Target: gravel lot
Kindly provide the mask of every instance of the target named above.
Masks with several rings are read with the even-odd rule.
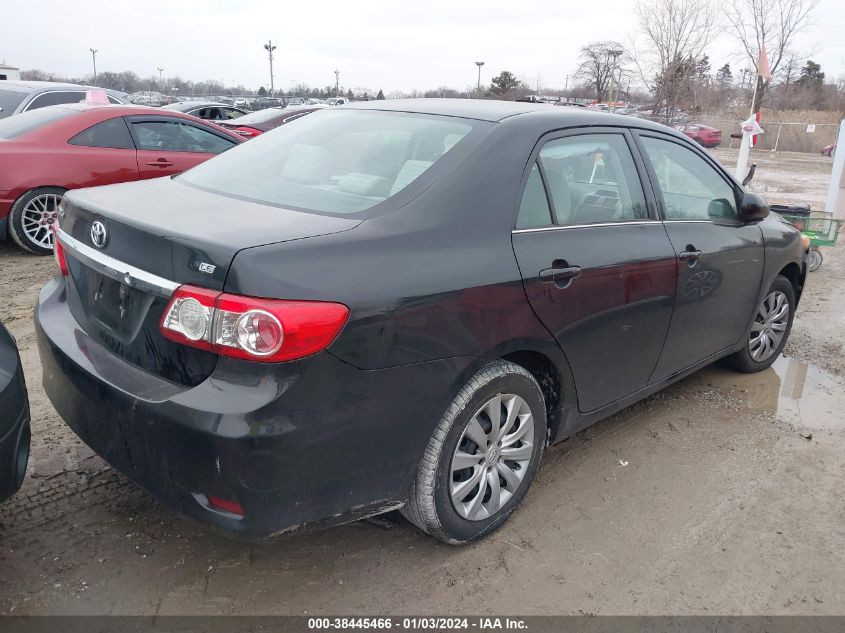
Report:
[[[713,366],[550,449],[526,502],[504,528],[483,542],[460,548],[448,547],[419,533],[397,515],[254,546],[228,541],[171,513],[97,458],[65,427],[41,391],[41,373],[31,319],[36,293],[53,271],[53,260],[26,255],[8,245],[0,245],[0,318],[18,338],[30,392],[33,420],[33,457],[23,491],[0,508],[0,614],[313,614],[317,613],[722,614],[845,614],[845,502],[841,479],[845,468],[845,366],[841,326],[845,304],[845,248],[827,249],[823,269],[811,275],[787,351],[773,369],[748,377]],[[770,202],[807,200],[820,207],[830,160],[806,155],[754,156],[760,165],[754,188],[766,191]],[[736,153],[717,149],[716,155],[728,164]]]

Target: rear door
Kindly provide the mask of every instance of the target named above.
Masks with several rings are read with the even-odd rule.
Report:
[[[543,138],[530,160],[512,242],[530,304],[564,351],[573,372],[581,411],[592,411],[645,387],[658,359],[670,323],[676,283],[676,256],[655,211],[653,198],[643,190],[644,169],[628,132],[615,129],[592,128]]]
[[[137,164],[141,178],[154,178],[179,173],[233,147],[236,143],[230,139],[207,128],[182,119],[159,116],[137,117],[129,117],[130,126],[137,151]]]
[[[757,223],[743,223],[737,219],[741,191],[721,169],[703,152],[678,139],[651,132],[642,132],[638,137],[661,209],[667,233],[678,256],[678,283],[676,305],[665,347],[653,377],[655,381],[668,377],[735,345],[745,334],[756,305],[764,264],[763,232]]]

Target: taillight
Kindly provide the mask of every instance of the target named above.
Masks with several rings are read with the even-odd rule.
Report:
[[[265,362],[276,362],[292,360],[311,355],[323,350],[334,340],[348,319],[349,311],[345,305],[329,302],[264,299],[240,296],[187,285],[176,290],[165,311],[160,326],[163,335],[170,340],[227,356]]]
[[[254,128],[244,126],[240,126],[232,130],[237,134],[244,137],[249,138],[262,134],[262,131]]]
[[[53,252],[56,263],[62,276],[68,276],[69,272],[66,256],[63,247],[59,241],[57,233],[58,229],[58,217],[50,228],[53,234]]]

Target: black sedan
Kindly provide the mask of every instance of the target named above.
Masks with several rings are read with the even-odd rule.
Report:
[[[234,120],[246,114],[247,111],[229,104],[218,102],[190,101],[178,102],[163,106],[162,110],[172,110],[192,115],[202,119],[217,122],[221,122]]]
[[[427,99],[360,103],[304,116],[176,177],[73,191],[64,197],[56,248],[61,272],[41,293],[35,316],[46,392],[64,421],[96,452],[170,506],[241,538],[252,539],[356,519],[398,508],[421,529],[449,543],[464,543],[497,529],[524,499],[546,447],[723,357],[745,373],[769,368],[786,343],[806,275],[802,238],[685,136],[658,124],[599,112],[522,103]]]
[[[28,462],[30,447],[30,425],[28,399],[19,355],[14,338],[0,322],[0,501],[5,500],[19,490],[23,482]]]

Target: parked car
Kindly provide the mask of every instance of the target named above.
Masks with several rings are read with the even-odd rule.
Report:
[[[825,146],[821,151],[821,154],[825,156],[834,157],[836,150],[836,144],[835,144]]]
[[[0,239],[5,239],[7,234],[21,247],[38,254],[49,254],[53,247],[52,226],[64,193],[70,189],[164,176],[178,173],[230,148],[244,140],[240,136],[179,112],[135,106],[93,106],[85,104],[69,104],[39,109],[0,120]]]
[[[345,105],[343,104],[350,103],[348,99],[344,97],[333,97],[335,98],[330,98],[326,100],[326,104],[330,106]]]
[[[60,275],[43,288],[35,310],[45,392],[62,418],[87,445],[169,506],[242,539],[253,539],[348,521],[398,508],[417,526],[448,543],[464,543],[496,530],[524,499],[546,447],[725,356],[742,372],[769,368],[786,342],[806,275],[802,237],[688,138],[656,123],[578,108],[546,108],[505,101],[419,99],[360,103],[315,112],[173,178],[79,190],[67,194],[56,235]]]
[[[84,102],[88,90],[102,90],[94,87],[74,84],[42,81],[17,81],[5,80],[0,85],[0,119],[16,114],[52,105]],[[108,99],[112,104],[124,104],[129,102],[121,95],[125,94],[116,91],[106,90]]]
[[[23,482],[28,462],[30,449],[30,418],[27,394],[23,372],[15,340],[1,322],[0,324],[0,501],[5,500],[19,490]]]
[[[175,103],[164,106],[163,109],[186,113],[202,119],[217,122],[233,120],[247,114],[247,110],[217,102],[210,102],[199,101],[195,102]]]
[[[688,123],[675,127],[680,131],[703,147],[710,148],[717,147],[721,144],[722,138],[721,131],[712,127],[700,124],[694,124]]]
[[[250,113],[232,121],[221,121],[216,123],[221,126],[245,138],[252,138],[286,123],[301,117],[311,112],[329,107],[323,104],[295,106],[281,108],[270,108]]]
[[[284,99],[269,97],[259,97],[252,100],[250,104],[250,108],[252,111],[256,111],[268,108],[278,108],[285,107],[286,103]]]

